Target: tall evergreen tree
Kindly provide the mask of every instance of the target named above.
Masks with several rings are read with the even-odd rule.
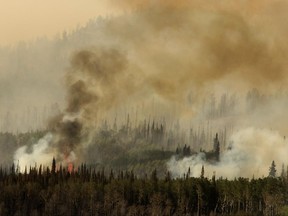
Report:
[[[269,169],[269,177],[276,177],[276,170],[277,172],[276,167],[274,160],[273,160]]]
[[[56,171],[56,162],[55,157],[53,157],[52,164],[52,169],[51,171],[54,175]]]
[[[214,151],[216,159],[218,162],[220,159],[220,143],[218,137],[218,133],[216,133],[216,135],[214,139],[213,151]]]
[[[204,164],[203,166],[202,164],[201,173],[200,177],[203,178],[204,178],[205,171],[204,170]]]

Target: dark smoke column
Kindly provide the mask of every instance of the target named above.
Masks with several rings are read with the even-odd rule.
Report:
[[[54,145],[59,153],[60,160],[62,160],[70,162],[76,158],[81,159],[81,148],[85,144],[89,144],[87,141],[88,134],[94,131],[93,125],[97,122],[97,115],[101,115],[101,112],[108,110],[112,107],[117,104],[121,97],[126,94],[129,89],[129,84],[125,84],[126,82],[125,78],[127,62],[125,56],[115,49],[91,49],[80,51],[73,55],[71,61],[71,65],[66,75],[67,99],[67,106],[63,114],[52,121],[51,127],[55,137]]]

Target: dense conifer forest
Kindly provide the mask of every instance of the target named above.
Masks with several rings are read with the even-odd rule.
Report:
[[[44,166],[40,164],[23,168],[15,161],[11,167],[6,164],[11,163],[11,156],[16,149],[24,145],[28,145],[28,151],[34,143],[47,132],[39,131],[15,134],[1,132],[0,137],[2,149],[6,146],[7,156],[0,159],[5,162],[0,169],[0,215],[116,215],[287,215],[288,206],[288,174],[283,165],[281,170],[273,161],[267,169],[267,177],[257,178],[243,178],[227,179],[217,175],[205,172],[205,165],[196,176],[189,168],[183,176],[176,177],[171,174],[167,168],[167,162],[173,157],[181,159],[195,154],[195,149],[189,145],[167,146],[168,137],[163,126],[152,122],[152,126],[132,127],[120,126],[120,130],[106,124],[97,133],[95,143],[90,151],[90,157],[99,151],[104,155],[97,163],[91,163],[81,164],[77,167],[65,165],[53,159],[51,166]],[[220,143],[217,134],[214,138],[214,150],[206,152],[207,159],[211,158],[212,162],[217,160]],[[199,139],[196,133],[191,133],[191,138],[194,143]],[[116,137],[122,148],[115,143]],[[169,138],[176,136],[173,132]],[[98,161],[96,156],[93,161]],[[213,141],[210,147],[213,148]]]
[[[268,177],[256,179],[237,178],[231,181],[214,175],[210,178],[205,177],[205,168],[204,166],[198,178],[190,177],[190,170],[181,178],[173,179],[168,171],[162,179],[157,175],[158,169],[140,179],[133,171],[117,171],[97,168],[83,164],[76,168],[66,167],[60,165],[53,159],[51,167],[38,166],[27,168],[21,174],[15,164],[9,168],[0,167],[0,215],[64,215],[73,215],[77,216],[84,215],[181,215],[287,215],[288,195],[288,179],[286,175],[279,177]]]

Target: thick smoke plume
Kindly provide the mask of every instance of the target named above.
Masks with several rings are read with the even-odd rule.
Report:
[[[114,49],[93,48],[84,50],[78,52],[72,57],[71,64],[66,76],[67,96],[67,106],[63,114],[51,122],[51,128],[54,133],[54,144],[59,151],[60,152],[64,153],[64,157],[78,151],[82,147],[89,142],[89,134],[97,123],[97,116],[113,107],[119,100],[123,100],[122,95],[127,94],[130,89],[131,84],[127,83],[125,86],[122,80],[128,73],[127,70],[127,59],[122,53]]]
[[[164,102],[167,107],[173,104],[186,104],[188,94],[192,93],[193,97],[191,111],[196,116],[201,99],[206,93],[231,91],[240,92],[255,87],[268,94],[287,84],[287,75],[286,60],[288,48],[283,42],[288,32],[280,20],[285,10],[279,10],[279,4],[283,8],[288,8],[283,2],[272,3],[253,1],[254,5],[247,1],[239,3],[230,3],[224,0],[210,5],[201,1],[148,1],[119,1],[121,6],[138,9],[132,12],[112,18],[99,27],[96,41],[93,48],[89,48],[78,51],[72,56],[71,63],[66,76],[67,105],[62,115],[52,120],[50,126],[53,136],[48,152],[57,152],[57,157],[64,159],[75,154],[81,160],[81,153],[90,142],[89,136],[103,115],[108,115],[110,110],[116,110],[120,105],[148,100],[155,96]],[[222,161],[226,163],[231,154],[247,143],[235,138],[232,150],[223,154]],[[260,132],[263,136],[276,137],[271,132],[265,130]],[[266,25],[267,21],[274,24],[274,29]],[[200,159],[198,155],[193,161]],[[182,115],[180,110],[178,117]]]
[[[25,146],[17,150],[14,158],[19,160],[21,165],[25,162],[32,166],[31,161],[36,161],[33,155],[37,152],[42,154],[46,153],[45,159],[53,155],[60,161],[67,163],[75,161],[76,159],[81,160],[81,155],[77,154],[85,144],[88,144],[90,132],[96,130],[93,128],[97,122],[97,115],[101,115],[105,110],[109,110],[121,100],[124,101],[123,94],[129,94],[130,86],[134,83],[126,83],[121,80],[128,75],[127,68],[127,61],[125,56],[120,52],[114,49],[90,48],[78,52],[71,58],[71,65],[66,75],[67,101],[67,107],[61,115],[51,119],[49,126],[51,133],[48,139],[44,138],[37,143],[33,147],[32,153],[24,153],[27,147]],[[31,155],[31,160],[26,159]]]
[[[127,15],[124,19],[128,27],[117,22],[111,24],[108,30],[111,34],[115,34],[132,53],[145,72],[146,84],[150,84],[159,95],[172,100],[184,100],[187,89],[195,88],[198,95],[215,85],[225,88],[230,88],[235,91],[242,90],[248,87],[257,87],[268,91],[286,83],[287,71],[285,67],[285,57],[287,53],[287,47],[276,42],[280,34],[274,35],[270,34],[270,29],[265,25],[264,20],[268,20],[281,28],[276,20],[272,18],[273,9],[277,7],[271,4],[271,10],[265,3],[262,7],[259,1],[254,2],[262,9],[253,17],[249,12],[254,10],[251,4],[246,4],[247,14],[226,1],[222,1],[209,5],[199,1],[167,1],[119,1],[127,5],[139,4],[144,8],[136,15]],[[244,7],[246,3],[238,3]]]

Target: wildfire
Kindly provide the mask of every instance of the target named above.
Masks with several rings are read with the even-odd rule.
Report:
[[[71,173],[73,172],[74,168],[74,166],[72,162],[69,162],[67,168],[68,172]]]
[[[71,173],[74,171],[74,166],[73,161],[75,160],[75,156],[73,152],[67,153],[69,152],[66,148],[64,155],[64,160],[67,165],[67,170],[70,174]]]

